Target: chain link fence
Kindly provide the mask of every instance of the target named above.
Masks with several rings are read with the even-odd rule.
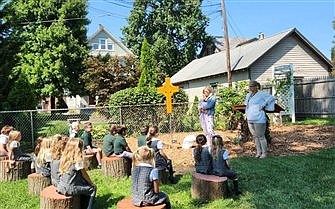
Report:
[[[167,115],[165,104],[149,105],[118,106],[100,107],[92,107],[76,109],[58,109],[47,111],[34,110],[16,111],[4,111],[0,112],[0,126],[9,125],[20,131],[22,135],[21,145],[25,151],[30,151],[34,148],[35,142],[38,137],[51,136],[55,134],[63,134],[68,135],[71,122],[78,121],[81,123],[88,121],[92,122],[94,126],[93,137],[102,139],[105,134],[110,123],[127,125],[127,135],[134,136],[138,134],[141,127],[145,125],[157,125],[162,133],[186,132],[197,131],[201,130],[200,122],[198,117],[197,104],[189,103],[175,103],[173,106],[173,113]]]

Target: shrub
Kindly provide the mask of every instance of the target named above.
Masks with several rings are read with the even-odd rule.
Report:
[[[38,133],[38,136],[46,137],[51,136],[58,134],[67,135],[69,134],[69,123],[66,121],[51,121],[47,123],[46,124],[46,125],[40,128],[37,133]]]
[[[218,89],[218,94],[219,101],[216,107],[216,125],[217,129],[224,129],[222,130],[231,129],[236,129],[238,121],[243,115],[244,114],[238,111],[234,111],[233,108],[234,105],[240,105],[244,104],[245,97],[248,92],[247,87],[247,82],[245,81],[240,81],[242,82],[237,82],[234,87],[231,88],[227,87],[223,87]]]
[[[182,121],[184,130],[187,131],[197,131],[201,130],[201,126],[199,117],[199,113],[198,106],[199,100],[197,96],[196,96],[193,103],[187,113],[183,118]]]

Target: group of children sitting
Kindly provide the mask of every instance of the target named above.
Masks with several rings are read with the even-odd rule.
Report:
[[[20,149],[21,134],[10,126],[6,126],[2,128],[0,138],[0,155],[8,155],[10,160],[27,160],[33,162],[36,172],[44,176],[50,176],[53,185],[57,188],[57,192],[66,196],[75,195],[87,196],[81,199],[81,208],[91,209],[96,195],[96,187],[91,180],[84,166],[84,155],[92,153],[96,155],[100,166],[101,164],[101,150],[106,157],[117,156],[132,160],[133,166],[132,175],[132,196],[133,204],[138,206],[155,205],[165,203],[167,208],[172,208],[168,196],[164,193],[159,191],[159,169],[168,169],[170,182],[174,182],[172,162],[167,156],[164,151],[164,144],[158,137],[159,131],[157,126],[148,127],[148,126],[141,128],[141,135],[137,138],[138,148],[133,154],[130,149],[125,139],[126,131],[126,126],[112,124],[109,128],[109,132],[103,139],[103,150],[92,145],[92,123],[85,123],[84,128],[84,132],[81,138],[78,137],[79,124],[75,124],[71,126],[72,129],[69,137],[67,136],[56,135],[52,137],[39,138],[34,155],[30,156],[23,153]],[[207,140],[205,135],[201,134],[196,137],[196,145],[193,151],[196,172],[206,174],[210,174],[227,177],[233,181],[235,195],[240,194],[236,172],[229,167],[228,156],[228,151],[223,148],[223,139],[218,135],[213,136],[211,146],[206,146]]]

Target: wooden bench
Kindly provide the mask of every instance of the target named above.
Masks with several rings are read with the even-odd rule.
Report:
[[[150,206],[140,207],[133,205],[132,200],[131,198],[127,198],[122,200],[117,203],[117,209],[165,209],[167,205],[163,204],[153,206]]]
[[[120,157],[103,157],[101,163],[101,167],[103,175],[108,176],[119,177],[130,176],[131,174],[131,165],[130,160]]]
[[[33,173],[28,175],[28,188],[29,194],[34,195],[40,195],[40,192],[45,188],[51,185],[51,178],[49,177],[45,177],[38,173]]]
[[[95,155],[91,154],[87,154],[89,155],[84,155],[84,165],[86,169],[91,170],[97,168],[98,164],[98,162]]]
[[[228,189],[227,178],[228,177],[221,177],[212,175],[208,175],[197,173],[193,173],[192,175],[192,179],[191,192],[192,198],[198,199],[206,201],[210,200],[219,199],[224,197],[227,196]]]
[[[0,181],[13,181],[22,179],[27,178],[27,177],[31,172],[31,162],[29,161],[15,161],[13,165],[11,162],[13,161],[7,160],[3,160],[1,161],[0,162]]]
[[[45,188],[44,188],[40,194],[40,209],[80,209],[80,196],[65,196],[58,193],[57,192],[55,187],[53,186],[49,186]]]

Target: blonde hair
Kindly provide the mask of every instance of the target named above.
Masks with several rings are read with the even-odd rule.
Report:
[[[40,149],[36,158],[36,163],[39,165],[43,165],[46,161],[46,159],[49,154],[50,157],[51,152],[52,138],[48,137],[47,138],[43,138],[40,147]]]
[[[213,88],[209,86],[205,86],[207,87],[204,87],[203,92],[203,94],[205,90],[207,90],[211,93],[213,93]]]
[[[68,136],[54,135],[52,141],[51,154],[52,160],[59,160],[61,157],[63,151],[68,140]]]
[[[71,123],[71,129],[77,129],[77,127],[79,131],[79,122],[77,121],[75,121]]]
[[[212,137],[212,149],[213,157],[214,159],[218,159],[219,157],[220,152],[223,148],[223,140],[221,136],[220,135],[216,135]]]
[[[153,167],[155,166],[154,159],[154,150],[146,146],[141,146],[134,152],[133,157],[133,166],[135,166],[139,164],[140,163],[147,163],[153,166]]]
[[[22,136],[21,135],[20,131],[12,130],[11,132],[10,130],[8,137],[9,137],[8,140],[8,144],[9,146],[11,142],[14,141],[19,141],[19,137],[21,139]]]
[[[62,155],[60,159],[60,163],[59,170],[60,174],[62,174],[68,171],[71,165],[81,162],[83,159],[83,152],[82,150],[83,146],[83,142],[81,139],[77,138],[70,138],[65,147]]]

